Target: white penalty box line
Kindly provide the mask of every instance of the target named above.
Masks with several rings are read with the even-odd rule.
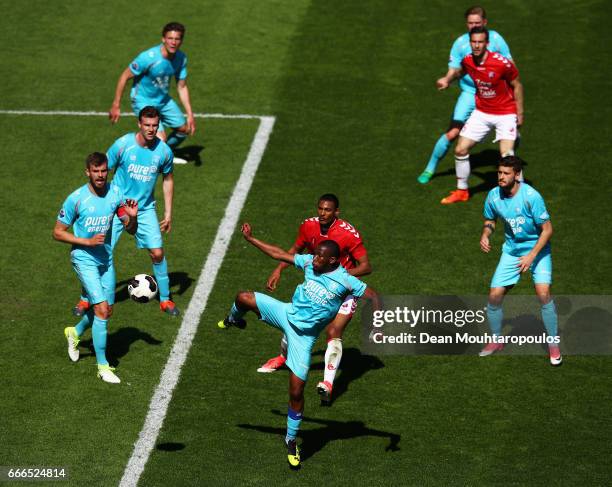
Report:
[[[120,487],[136,487],[155,444],[167,413],[168,407],[199,325],[200,319],[204,311],[237,224],[240,215],[277,119],[273,116],[242,114],[235,115],[196,113],[194,117],[203,118],[234,119],[259,119],[260,123],[253,139],[241,172],[216,233],[214,241],[202,269],[192,297],[186,310],[169,356],[161,375],[160,380],[153,394],[144,423],[120,482]],[[107,116],[108,112],[79,111],[0,110],[0,114],[15,115],[74,116]],[[132,112],[121,115],[133,116]]]

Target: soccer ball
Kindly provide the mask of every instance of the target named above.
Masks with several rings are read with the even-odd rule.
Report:
[[[128,293],[132,300],[141,303],[147,303],[157,295],[158,287],[156,280],[152,276],[145,274],[139,274],[129,280],[128,287]]]

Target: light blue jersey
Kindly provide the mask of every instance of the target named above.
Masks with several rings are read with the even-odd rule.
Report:
[[[448,66],[449,68],[460,69],[463,58],[472,52],[470,42],[469,33],[466,33],[455,40],[451,48]],[[487,49],[492,52],[496,52],[511,60],[512,58],[509,47],[501,35],[495,31],[489,30],[489,45]],[[476,93],[475,85],[471,77],[466,74],[460,79],[459,84],[461,90],[472,94]]]
[[[505,234],[505,242],[503,246],[503,252],[515,257],[523,256],[533,249],[541,233],[541,225],[551,219],[541,195],[532,187],[525,183],[521,183],[518,192],[512,197],[506,197],[499,186],[489,192],[484,205],[484,219],[495,220],[499,217],[504,220]],[[549,242],[541,252],[550,252],[550,244]]]
[[[162,43],[142,52],[131,62],[129,67],[131,71],[135,76],[132,89],[130,94],[133,102],[142,105],[158,105],[166,103],[170,99],[169,92],[170,81],[173,76],[178,80],[187,79],[187,57],[181,50],[177,51],[172,59],[165,58],[162,54]]]
[[[113,184],[108,185],[108,191],[104,197],[99,197],[89,189],[89,184],[85,184],[68,196],[59,212],[57,220],[65,225],[72,226],[74,235],[80,238],[91,238],[98,234],[106,234],[105,243],[94,247],[89,247],[78,245],[72,245],[71,256],[72,262],[76,264],[109,265],[112,254],[111,248],[112,228],[111,224],[118,209],[125,201],[125,197],[120,188]]]
[[[287,311],[287,317],[290,323],[307,334],[317,336],[324,327],[336,316],[345,297],[350,294],[358,298],[364,295],[366,288],[366,284],[351,275],[340,265],[335,271],[319,274],[315,273],[312,263],[313,255],[305,255],[295,254],[294,259],[296,268],[304,270],[305,276],[305,281],[297,287],[292,298],[291,308]]]
[[[155,201],[154,192],[158,174],[170,174],[173,170],[173,153],[166,143],[156,138],[154,148],[143,147],[137,141],[135,133],[129,133],[118,139],[107,151],[108,164],[109,170],[113,169],[115,173],[113,183],[121,188],[126,197],[137,200],[140,212],[155,207]]]

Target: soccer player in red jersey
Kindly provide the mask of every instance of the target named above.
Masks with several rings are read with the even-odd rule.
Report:
[[[340,263],[352,276],[359,277],[370,274],[372,270],[365,247],[358,231],[350,224],[344,220],[338,218],[339,212],[339,200],[334,194],[324,194],[318,200],[318,216],[306,219],[301,225],[295,242],[288,252],[292,254],[300,253],[306,249],[310,254],[315,250],[318,244],[325,240],[332,240],[340,245]],[[318,383],[317,388],[324,404],[329,404],[331,400],[331,393],[336,373],[342,354],[342,335],[356,309],[357,302],[353,296],[348,296],[344,301],[342,306],[336,317],[326,328],[327,342],[327,349],[325,355],[325,367],[323,381]],[[274,372],[283,366],[286,360],[287,352],[287,343],[284,336],[281,342],[281,354],[267,361],[258,371],[263,373]],[[267,289],[271,291],[275,290],[280,279],[281,273],[289,264],[280,263],[269,276],[267,283]]]
[[[462,129],[455,150],[455,160],[457,180],[457,189],[441,201],[442,205],[469,200],[468,179],[471,171],[469,159],[469,151],[476,144],[484,139],[491,129],[495,128],[501,156],[513,155],[515,141],[517,137],[517,129],[523,124],[523,89],[516,66],[508,59],[498,53],[493,53],[487,50],[489,33],[485,27],[476,27],[470,31],[470,42],[472,53],[464,58],[459,69],[452,69],[442,78],[437,81],[437,85],[440,90],[446,89],[452,81],[467,73],[473,79],[477,89],[476,96],[476,108]]]

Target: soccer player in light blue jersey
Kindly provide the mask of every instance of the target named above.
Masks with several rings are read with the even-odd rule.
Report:
[[[193,135],[196,128],[195,121],[191,106],[189,90],[187,84],[187,56],[180,50],[185,34],[185,26],[174,21],[165,25],[162,31],[162,43],[140,53],[121,74],[116,87],[114,100],[109,111],[109,117],[112,123],[116,123],[120,116],[120,105],[122,96],[128,81],[133,78],[133,86],[130,93],[131,103],[136,116],[144,106],[155,106],[161,114],[161,120],[158,130],[158,136],[168,144],[173,150],[181,144],[188,135]],[[169,95],[170,80],[174,77],[177,81],[177,92],[187,114],[186,120],[178,105]],[[186,163],[185,159],[175,158],[175,163]],[[173,129],[168,137],[165,132],[165,127]]]
[[[549,356],[551,365],[556,366],[562,364],[557,326],[558,321],[555,305],[550,292],[552,281],[552,265],[550,241],[553,231],[551,220],[542,197],[532,186],[520,181],[519,176],[523,166],[522,160],[516,156],[506,156],[501,159],[498,165],[498,186],[489,192],[484,205],[484,225],[480,240],[481,250],[486,253],[490,252],[491,246],[489,238],[495,229],[497,218],[504,221],[505,239],[500,260],[491,282],[487,308],[487,315],[493,337],[501,335],[503,315],[502,304],[505,295],[519,280],[521,274],[530,269],[535,286],[536,295],[541,304],[541,316],[548,335],[549,343]],[[487,356],[503,348],[503,343],[491,342],[480,352],[480,356]]]
[[[86,312],[76,327],[67,327],[64,331],[68,344],[68,354],[73,363],[79,360],[78,339],[87,328],[91,327],[99,377],[107,383],[119,383],[120,379],[115,374],[106,357],[106,346],[108,321],[112,314],[115,292],[115,276],[112,260],[111,242],[113,237],[114,228],[112,224],[114,218],[131,234],[136,233],[138,226],[137,216],[138,204],[134,199],[126,199],[119,186],[107,184],[108,170],[107,156],[100,153],[91,153],[86,160],[86,173],[90,181],[72,193],[65,201],[59,213],[53,233],[55,239],[72,245],[71,258],[73,267],[93,308]],[[67,230],[72,226],[73,232]]]
[[[265,294],[247,291],[239,292],[227,318],[218,324],[222,329],[232,326],[243,328],[247,325],[242,317],[249,311],[253,311],[265,322],[281,330],[287,338],[288,351],[286,364],[290,370],[289,385],[289,406],[288,410],[286,442],[290,467],[297,468],[301,464],[296,438],[301,424],[304,405],[304,389],[310,365],[312,348],[319,334],[335,318],[346,296],[374,298],[364,282],[349,274],[340,264],[340,247],[334,240],[325,240],[318,245],[313,255],[292,254],[280,248],[257,239],[253,236],[250,224],[244,223],[241,230],[245,239],[270,257],[293,265],[305,273],[305,281],[296,288],[291,303],[284,303]]]
[[[177,316],[181,313],[171,299],[167,263],[164,253],[161,232],[170,233],[172,225],[172,210],[174,189],[173,168],[173,154],[168,145],[156,136],[159,122],[159,113],[156,108],[149,106],[142,109],[138,116],[139,132],[126,134],[117,140],[107,151],[109,169],[115,171],[113,184],[121,188],[125,195],[138,201],[138,230],[135,235],[137,247],[147,249],[153,264],[153,272],[159,287],[160,309],[172,316]],[[159,173],[163,179],[162,186],[164,197],[164,218],[158,222],[154,190]],[[120,220],[115,219],[113,223],[113,236],[111,245],[114,250],[122,231]],[[83,296],[73,311],[76,315],[82,314],[88,307],[88,300]]]
[[[418,183],[427,184],[434,174],[440,160],[444,158],[453,141],[458,137],[461,129],[475,108],[475,98],[476,88],[472,79],[469,75],[465,74],[459,81],[461,92],[457,100],[447,132],[441,135],[437,141],[427,165],[425,169],[417,179]],[[486,13],[483,7],[475,6],[466,10],[465,14],[466,24],[468,32],[457,38],[451,47],[447,77],[455,69],[460,69],[463,58],[472,52],[470,45],[469,31],[476,27],[483,27],[487,25]],[[496,52],[511,60],[512,58],[508,45],[500,34],[493,30],[489,30],[489,40],[488,51]]]

